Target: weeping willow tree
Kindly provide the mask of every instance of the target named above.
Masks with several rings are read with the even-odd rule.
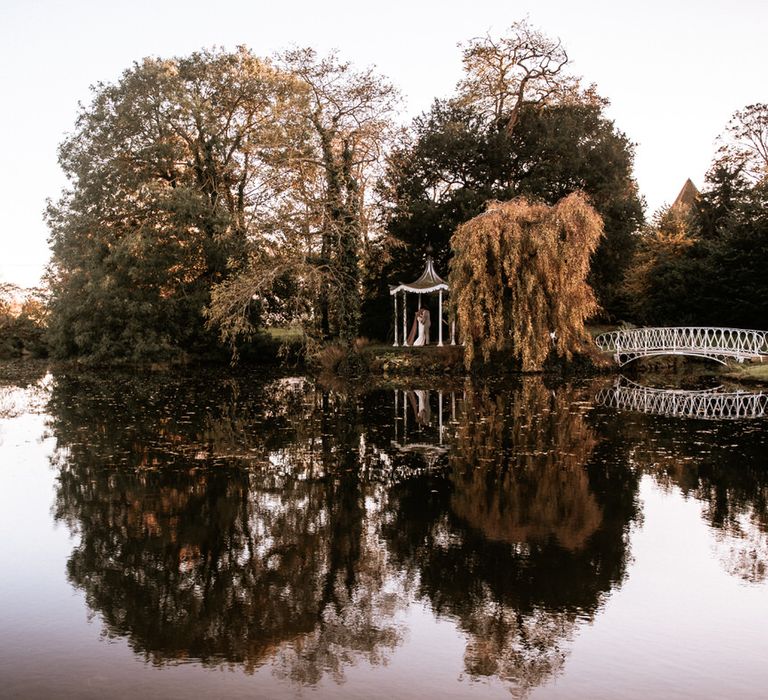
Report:
[[[596,298],[586,280],[590,267],[590,259],[603,233],[603,221],[581,193],[573,193],[552,206],[519,198],[504,203],[491,202],[484,213],[461,225],[452,236],[451,245],[454,255],[450,265],[450,281],[454,310],[466,344],[465,361],[468,368],[479,352],[486,362],[493,351],[509,351],[525,371],[539,371],[551,350],[566,359],[587,346],[583,322],[598,310]]]

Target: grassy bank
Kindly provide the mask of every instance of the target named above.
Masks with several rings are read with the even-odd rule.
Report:
[[[729,366],[727,370],[722,373],[730,379],[744,383],[768,384],[768,363],[750,363],[752,364],[736,365]]]
[[[464,355],[462,346],[451,346],[397,347],[382,343],[372,343],[360,338],[351,349],[335,344],[327,346],[311,359],[311,368],[327,375],[332,374],[340,376],[361,376],[438,375],[449,375],[464,374],[463,359]]]

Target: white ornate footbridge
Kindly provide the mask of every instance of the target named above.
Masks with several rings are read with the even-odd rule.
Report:
[[[621,366],[641,357],[668,355],[681,355],[707,358],[725,364],[730,358],[742,363],[745,359],[762,361],[764,357],[768,358],[768,331],[727,328],[703,327],[660,327],[658,328],[634,328],[603,333],[595,337],[595,342],[603,351],[612,352],[615,360]]]
[[[761,392],[723,392],[720,387],[700,391],[660,389],[645,387],[621,377],[613,387],[600,390],[595,399],[597,403],[617,409],[656,415],[718,420],[758,418],[768,415],[768,394]]]

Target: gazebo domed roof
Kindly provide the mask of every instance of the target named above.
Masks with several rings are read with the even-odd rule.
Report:
[[[449,290],[449,285],[435,272],[432,257],[428,256],[426,262],[425,269],[418,279],[410,283],[401,283],[398,285],[390,285],[390,294],[393,295],[401,291],[406,291],[420,294],[433,292],[441,290]]]

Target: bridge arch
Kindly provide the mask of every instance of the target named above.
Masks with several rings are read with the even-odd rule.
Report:
[[[658,328],[636,328],[613,331],[601,334],[595,337],[595,342],[601,350],[612,353],[616,362],[622,366],[641,357],[676,355],[706,358],[725,364],[731,359],[741,362],[747,359],[762,361],[763,357],[768,357],[768,331],[745,329],[708,327],[660,327]]]

